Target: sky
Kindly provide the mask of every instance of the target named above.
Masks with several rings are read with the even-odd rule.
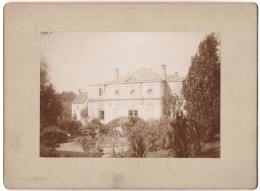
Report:
[[[115,78],[115,68],[119,69],[119,76],[122,76],[133,71],[145,66],[151,69],[160,75],[161,73],[161,65],[166,65],[166,74],[173,74],[179,71],[179,75],[184,77],[187,75],[189,67],[191,63],[191,58],[197,51],[199,43],[204,39],[206,33],[185,33],[163,32],[158,32],[154,33],[150,32],[52,32],[41,36],[41,59],[47,62],[49,69],[49,77],[57,92],[70,91],[77,93],[80,88],[83,91],[88,91],[89,85],[113,79]]]

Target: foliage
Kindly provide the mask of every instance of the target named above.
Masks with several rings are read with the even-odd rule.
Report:
[[[72,134],[77,134],[79,129],[83,126],[82,125],[80,121],[68,121],[66,120],[65,122],[65,120],[61,122],[59,126],[60,128],[61,129],[68,132]]]
[[[41,144],[40,147],[40,156],[43,157],[60,157],[59,153],[54,149],[56,148],[51,147],[47,147]]]
[[[117,118],[113,120],[106,124],[107,127],[109,128],[113,128],[121,126],[123,126],[127,123],[129,122],[129,118],[127,117],[120,117],[118,118]]]
[[[58,95],[57,95],[55,90],[52,85],[49,81],[48,74],[48,67],[46,62],[45,61],[41,61],[40,70],[40,127],[42,131],[44,127],[55,125],[59,124],[58,123],[58,118],[61,117],[62,109],[62,105]]]
[[[91,152],[91,156],[94,157],[101,155],[102,151],[98,144],[100,138],[101,140],[103,133],[105,133],[106,132],[105,127],[100,121],[99,119],[95,118],[96,119],[92,119],[91,122],[84,126],[79,129],[80,133],[80,134],[84,136],[84,139],[80,141],[80,145],[81,144],[84,151],[87,152]]]
[[[146,150],[146,145],[147,129],[147,125],[144,120],[141,119],[136,117],[131,117],[133,118],[129,118],[129,122],[125,124],[125,128],[127,138],[130,144],[129,156],[134,157],[145,157],[147,149]]]
[[[42,132],[41,130],[40,137],[40,156],[45,157],[53,157],[58,156],[57,152],[56,152],[55,148],[59,147],[59,143],[63,142],[68,138],[68,134],[64,131],[55,126],[50,126],[52,127],[45,127]]]
[[[93,150],[95,146],[95,139],[94,141],[93,137],[89,136],[85,136],[81,144],[82,144],[82,147],[85,152],[90,151],[88,150]]]
[[[87,153],[87,152],[89,153],[89,157],[101,157],[103,153],[103,151],[99,146],[97,143],[97,139],[95,136],[95,138],[88,136],[84,136],[84,137],[80,142],[81,145],[83,150]]]
[[[81,111],[80,113],[81,117],[81,118],[86,120],[88,117],[88,106],[85,106]]]
[[[146,122],[148,128],[146,132],[147,133],[146,138],[146,147],[147,151],[152,152],[157,151],[161,149],[166,149],[167,137],[167,132],[170,126],[170,124],[172,120],[171,118],[162,118],[159,120],[150,120]]]
[[[130,150],[124,156],[131,157],[145,157],[148,152],[153,152],[161,150],[169,150],[172,157],[196,157],[200,155],[200,135],[196,123],[191,122],[186,119],[181,112],[177,112],[177,116],[175,119],[167,118],[163,118],[159,120],[151,120],[145,121],[141,119],[137,118],[130,118],[125,128],[126,131],[126,135],[130,145]]]
[[[84,126],[79,129],[79,130],[81,134],[84,138],[78,141],[82,148],[85,152],[91,152],[90,157],[98,157],[102,156],[102,149],[101,149],[99,144],[100,140],[98,140],[104,138],[101,136],[104,132],[105,131],[104,128],[105,128],[103,124],[98,120],[100,119],[92,119],[91,122]]]
[[[181,105],[180,103],[181,103],[180,99],[178,95],[169,93],[164,99],[164,104],[166,109],[165,113],[166,112],[168,117],[174,117],[176,115],[176,111],[179,110],[179,109]]]
[[[151,120],[145,121],[139,118],[129,118],[129,122],[125,123],[124,128],[125,133],[127,138],[130,145],[130,149],[126,154],[125,152],[125,157],[145,157],[148,152],[152,152],[157,151],[161,149],[166,149],[167,137],[167,131],[169,127],[171,120],[170,118],[163,118],[159,120]]]
[[[168,139],[168,146],[167,146],[170,151],[170,155],[173,157],[180,158],[185,158],[196,157],[200,155],[200,135],[197,127],[194,123],[190,122],[188,122],[187,118],[180,112],[178,112],[177,115],[176,120],[172,121],[171,123],[171,127],[168,131],[167,133]]]
[[[63,110],[61,114],[61,121],[71,121],[72,119],[72,102],[74,99],[76,95],[72,92],[66,92],[64,91],[60,94],[59,95],[60,99],[62,103],[62,106]]]
[[[188,75],[183,83],[183,92],[186,103],[185,108],[188,112],[189,118],[190,118],[200,124],[201,124],[201,132],[204,139],[211,137],[215,133],[220,131],[220,55],[218,47],[220,43],[218,41],[214,34],[210,34],[201,42],[199,46],[198,51],[191,59],[191,65],[189,69]]]
[[[102,131],[104,127],[100,121],[99,119],[95,118],[96,119],[92,119],[91,122],[85,125],[79,129],[79,130],[82,135],[89,136],[93,138],[95,138],[101,129],[101,131]]]

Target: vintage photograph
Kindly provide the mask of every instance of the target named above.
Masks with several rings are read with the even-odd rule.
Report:
[[[39,153],[41,157],[75,157],[114,158],[220,158],[220,140],[221,136],[220,125],[220,89],[221,33],[175,32],[47,32],[40,33],[40,133]]]

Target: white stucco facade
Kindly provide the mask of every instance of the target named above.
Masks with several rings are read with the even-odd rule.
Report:
[[[181,91],[179,85],[174,83],[168,84],[166,77],[161,77],[161,76],[146,68],[143,68],[131,74],[129,74],[120,78],[118,74],[116,74],[116,79],[111,81],[91,85],[88,94],[88,114],[90,119],[99,118],[102,122],[106,123],[116,118],[124,116],[126,117],[133,116],[137,116],[146,120],[151,119],[158,119],[167,114],[164,108],[166,107],[164,100],[166,95],[170,92],[172,93],[174,89],[174,91],[179,94]],[[173,86],[173,90],[169,89]],[[163,71],[164,75],[167,72]]]
[[[140,117],[144,119],[158,118],[162,115],[163,101],[162,102],[164,92],[162,92],[162,85],[160,81],[155,83],[130,83],[110,85],[100,86],[92,86],[89,92],[88,109],[88,113],[90,118],[99,118],[105,122],[108,122],[118,117],[131,115]],[[103,91],[103,95],[99,95],[99,91]],[[102,119],[102,112],[104,112],[104,119]]]

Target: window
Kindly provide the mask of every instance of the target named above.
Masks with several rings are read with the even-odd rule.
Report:
[[[131,90],[130,94],[133,96],[135,96],[136,92],[135,94],[135,90]]]
[[[120,94],[119,90],[116,90],[115,93],[116,97],[117,96]]]
[[[152,92],[153,94],[152,89],[148,89],[147,94],[150,96],[152,96]]]
[[[129,110],[129,115],[128,113],[129,117],[138,117],[138,110]]]
[[[103,94],[103,89],[101,88],[99,88],[99,96],[102,96]]]
[[[99,119],[103,120],[104,118],[104,111],[99,111]]]

